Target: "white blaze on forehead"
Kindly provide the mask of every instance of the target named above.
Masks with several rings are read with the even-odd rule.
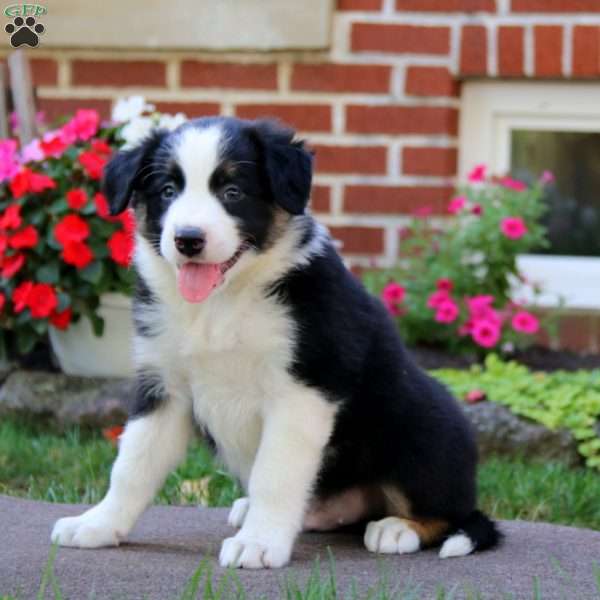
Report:
[[[193,127],[185,128],[176,144],[175,151],[176,159],[184,174],[186,187],[197,190],[208,189],[209,180],[219,162],[219,148],[222,138],[222,130],[217,124],[203,129]]]
[[[174,157],[183,174],[184,184],[174,201],[170,205],[162,219],[161,252],[165,259],[173,264],[185,262],[185,258],[177,252],[174,243],[175,234],[178,228],[193,227],[201,229],[205,233],[206,244],[201,257],[203,263],[222,263],[230,259],[236,252],[241,242],[236,222],[228,213],[210,188],[210,180],[221,159],[219,155],[219,149],[223,139],[223,129],[216,124],[209,127],[200,129],[192,126],[185,128],[176,140],[173,149]]]

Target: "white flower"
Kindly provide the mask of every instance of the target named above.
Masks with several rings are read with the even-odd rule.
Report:
[[[156,127],[166,129],[171,131],[175,129],[188,120],[183,113],[178,113],[174,115],[164,114],[160,116],[158,123]]]
[[[129,121],[141,116],[145,112],[150,112],[154,110],[154,105],[148,104],[143,96],[136,95],[126,98],[122,98],[117,101],[112,110],[112,120],[119,123]]]
[[[150,117],[138,117],[129,121],[120,131],[120,137],[126,142],[121,149],[129,149],[138,145],[143,139],[147,137],[155,126],[155,121]]]

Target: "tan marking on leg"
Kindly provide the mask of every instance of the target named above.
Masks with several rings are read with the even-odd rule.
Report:
[[[409,527],[417,533],[421,542],[422,546],[435,544],[440,541],[448,530],[449,526],[448,522],[438,519],[402,519],[406,524]]]
[[[391,486],[383,486],[382,489],[385,505],[385,516],[396,516],[402,518],[412,518],[412,513],[410,503],[409,501],[402,491],[395,487]]]

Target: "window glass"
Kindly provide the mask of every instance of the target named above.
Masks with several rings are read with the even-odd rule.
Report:
[[[521,130],[511,130],[511,175],[530,183],[538,179],[546,169],[555,175],[555,182],[547,186],[545,198],[548,205],[548,212],[543,221],[549,227],[550,247],[536,252],[557,255],[600,256],[600,133],[588,132]]]

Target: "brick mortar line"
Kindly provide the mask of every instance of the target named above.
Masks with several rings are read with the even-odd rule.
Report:
[[[170,89],[166,87],[135,86],[127,87],[101,86],[69,86],[65,88],[43,85],[37,88],[40,97],[49,98],[75,98],[96,99],[100,97],[108,99],[132,95],[140,95],[158,101],[203,102],[217,102],[228,101],[234,104],[274,104],[291,105],[302,104],[307,106],[340,103],[344,106],[357,105],[384,107],[433,108],[431,107],[460,109],[460,98],[440,96],[414,96],[405,94],[401,97],[394,97],[390,94],[334,93],[320,92],[316,93],[302,92],[291,92],[285,95],[276,90],[260,90],[209,88],[188,88]]]

